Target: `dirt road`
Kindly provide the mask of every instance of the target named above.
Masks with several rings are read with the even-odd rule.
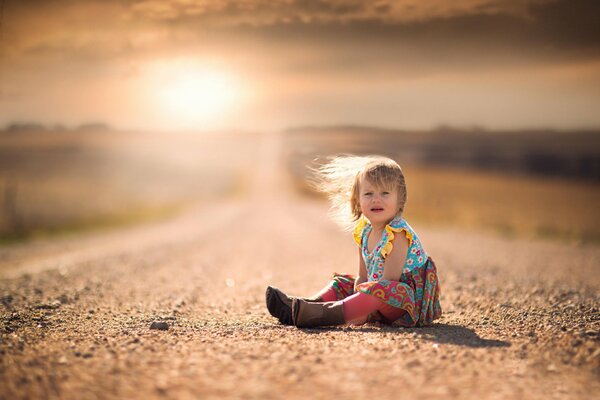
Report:
[[[305,330],[279,325],[264,309],[264,288],[270,283],[298,296],[319,290],[333,272],[354,272],[357,254],[351,235],[342,233],[326,218],[327,204],[294,196],[279,168],[279,137],[265,135],[250,190],[238,198],[211,201],[173,220],[116,232],[42,241],[0,248],[0,399],[57,398],[72,399],[133,398],[394,398],[578,399],[593,398],[600,392],[600,247],[569,247],[557,242],[510,240],[477,233],[413,224],[439,267],[444,316],[431,328],[395,329],[378,325]],[[167,322],[168,330],[150,329],[152,322]]]

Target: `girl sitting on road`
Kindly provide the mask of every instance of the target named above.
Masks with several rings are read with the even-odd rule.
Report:
[[[311,327],[349,324],[358,325],[368,322],[378,322],[407,327],[431,325],[433,321],[441,316],[440,291],[436,267],[433,261],[427,254],[418,236],[402,216],[407,197],[404,175],[399,165],[393,160],[383,157],[366,157],[344,156],[335,158],[317,170],[318,188],[328,194],[332,204],[331,211],[338,221],[354,225],[354,237],[359,249],[359,264],[357,276],[335,273],[330,283],[314,296],[307,298],[290,297],[275,287],[267,287],[266,300],[268,311],[283,324],[301,327]]]

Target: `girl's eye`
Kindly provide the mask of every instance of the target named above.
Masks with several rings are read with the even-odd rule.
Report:
[[[389,195],[389,192],[385,191],[381,193],[384,195]]]
[[[372,195],[372,192],[368,192],[363,194],[366,196],[368,196]]]

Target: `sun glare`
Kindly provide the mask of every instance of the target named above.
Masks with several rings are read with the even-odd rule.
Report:
[[[174,128],[214,128],[220,126],[224,119],[238,108],[242,100],[242,92],[240,84],[234,75],[222,68],[216,66],[181,64],[163,64],[153,69],[152,78],[158,86],[156,90],[161,113],[168,120],[168,124]]]

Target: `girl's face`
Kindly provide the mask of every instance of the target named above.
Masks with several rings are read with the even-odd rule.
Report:
[[[372,225],[385,225],[395,217],[399,209],[397,189],[378,187],[374,185],[366,179],[361,179],[359,189],[359,205],[364,216],[370,221]]]

